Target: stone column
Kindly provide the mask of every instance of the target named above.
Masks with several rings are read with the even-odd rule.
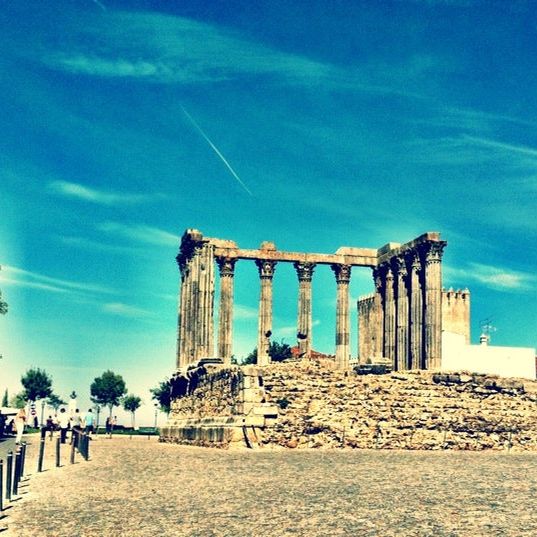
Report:
[[[196,361],[204,357],[212,357],[214,354],[214,281],[214,257],[213,248],[210,244],[205,242],[201,248],[200,254],[196,256],[197,260],[197,269],[199,274],[198,287],[197,306],[195,310],[196,314],[196,338],[197,344],[194,349],[194,357]]]
[[[383,353],[384,345],[384,311],[383,288],[383,281],[380,269],[377,267],[373,269],[373,277],[375,288],[375,299],[376,320],[374,348],[373,356],[376,358],[381,358]]]
[[[441,258],[446,242],[429,242],[422,246],[422,253],[424,265],[425,319],[424,367],[427,369],[440,369],[441,365],[441,357],[442,317],[441,313],[442,309],[442,291]]]
[[[257,360],[257,364],[261,366],[266,365],[270,363],[269,349],[272,332],[272,281],[276,265],[276,261],[264,260],[255,260],[259,271],[261,286],[259,308],[258,331]]]
[[[394,368],[395,366],[395,311],[394,288],[394,278],[390,265],[384,267],[384,278],[385,282],[384,289],[385,290],[384,295],[385,298],[384,303],[384,349],[383,356],[389,360]]]
[[[234,271],[236,259],[225,257],[218,257],[216,260],[219,268],[220,282],[219,326],[218,333],[218,356],[222,358],[227,366],[231,365],[232,348],[233,318]]]
[[[408,351],[408,314],[409,310],[408,305],[409,300],[408,297],[407,276],[408,274],[404,259],[397,257],[394,261],[394,270],[396,282],[396,370],[405,370],[409,368]]]
[[[299,283],[298,308],[297,333],[297,337],[300,356],[309,358],[311,354],[312,342],[312,291],[311,284],[313,272],[315,267],[315,263],[303,262],[295,262],[294,266],[297,272]]]
[[[410,286],[410,369],[421,369],[423,365],[422,362],[422,336],[423,314],[421,280],[421,264],[419,256],[417,252],[413,251],[409,254],[408,263]]]
[[[188,289],[187,288],[189,280],[188,276],[189,272],[186,263],[179,263],[181,276],[181,282],[178,309],[178,327],[177,348],[176,367],[179,368],[184,364],[182,359],[183,353],[186,346],[185,335],[185,323],[187,315],[186,308],[186,297],[188,293]]]
[[[336,364],[339,369],[348,369],[350,356],[350,328],[349,305],[349,286],[351,271],[351,265],[334,264],[330,266],[335,273],[337,286],[336,326]]]

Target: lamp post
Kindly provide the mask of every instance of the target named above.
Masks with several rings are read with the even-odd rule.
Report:
[[[40,426],[43,427],[44,421],[44,413],[46,402],[47,401],[43,398],[41,401],[41,413]]]
[[[159,403],[157,402],[154,403],[155,409],[155,413],[154,430],[156,434],[157,428],[157,423],[159,407]]]

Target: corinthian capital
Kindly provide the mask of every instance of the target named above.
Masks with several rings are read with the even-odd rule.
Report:
[[[331,269],[333,270],[336,277],[336,281],[338,284],[343,283],[349,284],[351,273],[351,266],[343,264],[332,264]]]
[[[294,266],[297,272],[298,278],[300,282],[305,281],[310,282],[312,279],[312,277],[316,264],[311,262],[294,262]]]
[[[275,271],[276,261],[256,259],[255,263],[258,268],[259,274],[261,279],[272,279]]]
[[[422,251],[424,258],[425,262],[427,265],[441,262],[443,251],[447,243],[444,241],[435,242],[429,241],[422,245]]]
[[[220,277],[234,277],[234,267],[237,260],[234,258],[220,256],[216,258],[217,265],[218,263]]]
[[[418,274],[421,270],[422,266],[418,250],[411,250],[406,257],[406,263],[409,274]]]

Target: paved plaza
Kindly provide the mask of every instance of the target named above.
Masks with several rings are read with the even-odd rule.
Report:
[[[77,455],[77,464],[69,465],[66,448],[62,468],[54,468],[52,442],[47,441],[46,472],[35,474],[36,438],[31,439],[27,468],[32,474],[21,489],[23,493],[0,524],[9,528],[0,535],[11,536],[195,536],[450,536],[537,536],[537,515],[534,502],[537,491],[537,453],[386,451],[361,450],[301,451],[227,451],[161,444],[154,437],[116,437],[111,440],[100,437],[91,444],[91,460],[87,462]]]

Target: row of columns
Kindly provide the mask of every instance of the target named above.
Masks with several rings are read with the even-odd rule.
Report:
[[[196,243],[190,248],[185,248],[178,260],[181,271],[181,284],[179,314],[178,347],[178,368],[193,363],[203,357],[213,356],[213,337],[212,324],[214,301],[214,260],[219,268],[220,288],[218,339],[217,355],[229,364],[232,356],[234,273],[236,258],[222,257],[214,257],[210,244]],[[260,291],[258,325],[257,352],[258,365],[270,364],[269,350],[272,333],[272,283],[277,261],[258,259],[255,261],[260,277]],[[350,350],[349,286],[351,270],[351,265],[330,265],[336,277],[337,289],[336,324],[336,362],[341,369],[349,366]],[[316,264],[309,262],[295,262],[294,266],[297,273],[299,283],[298,298],[297,337],[300,356],[310,356],[312,348],[312,277]]]
[[[427,241],[390,259],[374,269],[375,284],[382,312],[383,326],[381,347],[382,355],[391,360],[395,370],[416,369],[435,369],[441,366],[441,308],[442,296],[441,257],[446,243],[442,241]]]

